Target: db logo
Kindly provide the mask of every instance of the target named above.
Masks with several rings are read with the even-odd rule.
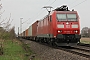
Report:
[[[66,28],[70,28],[70,25],[66,25]]]

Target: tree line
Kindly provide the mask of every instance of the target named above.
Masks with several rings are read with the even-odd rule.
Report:
[[[81,32],[81,36],[84,37],[90,37],[90,28],[86,27],[82,28]]]

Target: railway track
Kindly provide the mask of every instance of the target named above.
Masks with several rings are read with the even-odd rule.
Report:
[[[82,56],[88,58],[90,58],[90,47],[89,49],[86,47],[78,46],[75,46],[71,47],[59,47],[57,48],[68,52]]]
[[[43,44],[45,45],[53,48],[62,50],[68,52],[78,55],[88,58],[90,58],[90,47],[82,46],[79,45],[70,47],[71,46],[65,47],[58,47],[56,46],[52,47],[54,46],[50,46],[47,44]]]
[[[53,48],[62,50],[68,52],[78,55],[88,58],[90,58],[90,47],[86,47],[85,45],[80,45],[69,47],[61,47],[53,46],[55,47],[48,45],[50,44],[43,43],[39,43]]]
[[[77,45],[81,46],[90,47],[90,44],[89,44],[88,44],[81,43]]]

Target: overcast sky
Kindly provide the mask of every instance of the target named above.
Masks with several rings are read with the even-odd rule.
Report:
[[[74,9],[75,10],[78,12],[80,19],[81,29],[86,26],[86,27],[90,27],[90,18],[89,20],[90,14],[90,0],[1,0],[0,4],[1,3],[2,3],[2,7],[3,7],[1,11],[0,12],[1,12],[5,11],[4,12],[2,15],[2,19],[9,18],[10,16],[10,12],[11,14],[11,21],[13,18],[12,24],[11,22],[12,26],[15,26],[15,30],[17,34],[18,30],[18,27],[20,27],[20,18],[24,18],[22,19],[23,20],[21,21],[26,23],[23,23],[22,28],[23,26],[22,31],[28,28],[31,24],[37,20],[38,20],[42,19],[46,14],[47,16],[47,11],[41,7],[45,6],[49,6],[48,5],[53,7],[54,8],[58,7],[64,4],[69,6],[70,10]]]

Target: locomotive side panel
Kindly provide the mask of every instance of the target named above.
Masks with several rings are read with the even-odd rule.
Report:
[[[55,25],[57,25],[56,16],[56,11],[54,11],[52,15],[52,29],[53,27],[52,31],[53,37],[56,38],[56,35],[57,31],[56,30],[57,26]]]
[[[38,37],[43,37],[46,38],[44,37],[48,38],[52,37],[53,33],[52,30],[53,32],[52,27],[52,21],[50,21],[50,17],[48,16],[46,17],[42,20],[38,22],[38,28],[36,29],[38,29],[37,33]]]

